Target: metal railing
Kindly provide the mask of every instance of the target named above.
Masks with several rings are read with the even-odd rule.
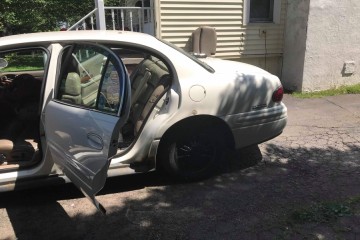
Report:
[[[105,15],[105,21],[106,29],[119,30],[126,30],[131,31],[144,32],[144,28],[145,24],[149,24],[154,23],[154,16],[153,11],[151,7],[104,7]],[[85,16],[73,25],[67,29],[69,30],[93,30],[98,29],[95,22],[97,9],[96,8]]]
[[[98,10],[95,8],[81,19],[77,22],[67,29],[68,31],[73,30],[80,30],[78,29],[84,30],[88,29],[87,26],[86,20],[89,19],[90,19],[90,21],[91,29],[94,30],[95,28],[94,20],[95,12]]]

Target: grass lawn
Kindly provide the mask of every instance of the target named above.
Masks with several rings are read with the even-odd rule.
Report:
[[[7,67],[0,70],[0,72],[16,72],[23,71],[40,70],[44,69],[44,62],[43,57],[42,55],[30,56],[27,55],[23,56],[11,56],[4,58],[8,61],[8,65]]]
[[[354,85],[346,86],[342,86],[337,88],[326,90],[314,92],[302,93],[297,92],[293,93],[292,92],[292,96],[299,98],[319,98],[328,96],[332,96],[346,94],[360,94],[360,84],[356,84]]]

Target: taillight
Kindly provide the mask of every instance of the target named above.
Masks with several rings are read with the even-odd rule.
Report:
[[[272,101],[277,102],[283,101],[282,100],[284,92],[283,87],[281,86],[275,90],[272,96]]]

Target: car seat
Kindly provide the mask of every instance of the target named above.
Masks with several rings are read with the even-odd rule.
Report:
[[[61,97],[61,100],[75,104],[81,104],[82,99],[81,98],[81,82],[79,74],[74,72],[69,72],[66,78],[63,93]]]
[[[204,26],[197,28],[192,34],[192,47],[193,47],[192,51],[195,53],[202,54],[202,53],[207,55],[206,56],[216,55],[214,54],[216,53],[217,37],[216,32],[214,28],[206,26]]]

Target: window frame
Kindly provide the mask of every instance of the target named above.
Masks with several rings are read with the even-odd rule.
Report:
[[[13,67],[8,65],[7,67],[3,68],[0,70],[0,74],[6,73],[10,74],[11,73],[22,72],[20,73],[32,72],[43,71],[44,73],[44,75],[47,71],[48,66],[50,57],[50,53],[47,49],[42,46],[33,46],[29,47],[24,47],[9,49],[2,50],[0,51],[0,55],[3,54],[16,53],[20,52],[37,51],[42,51],[43,57],[43,64],[42,68],[26,69],[22,69],[14,71],[10,71],[6,68]]]
[[[250,1],[252,0],[244,0],[243,23],[244,26],[252,24],[280,24],[281,22],[281,0],[273,0],[273,17],[272,21],[259,21],[251,22],[250,19]]]
[[[103,109],[99,109],[97,104],[94,106],[89,106],[82,104],[78,104],[65,101],[61,100],[61,93],[60,88],[66,72],[63,68],[66,63],[62,60],[67,60],[68,56],[64,56],[65,53],[71,55],[75,52],[73,51],[80,46],[82,47],[87,46],[94,47],[109,53],[107,61],[106,59],[107,65],[111,60],[119,63],[113,65],[115,70],[122,76],[126,78],[129,77],[122,62],[121,58],[116,55],[112,50],[105,45],[95,44],[97,43],[81,42],[76,42],[76,43],[64,45],[62,50],[58,57],[56,84],[55,92],[53,100],[62,104],[71,106],[77,108],[87,109],[93,111],[100,112],[104,114],[118,116],[122,116],[126,108],[126,101],[127,101],[125,96],[129,90],[127,84],[123,81],[119,80],[120,87],[120,91],[119,93],[120,97],[119,102],[119,106],[116,112],[112,111],[107,111]],[[101,70],[101,77],[96,98],[96,102],[98,102],[100,93],[102,91],[102,87],[104,83],[105,72],[106,68]]]

